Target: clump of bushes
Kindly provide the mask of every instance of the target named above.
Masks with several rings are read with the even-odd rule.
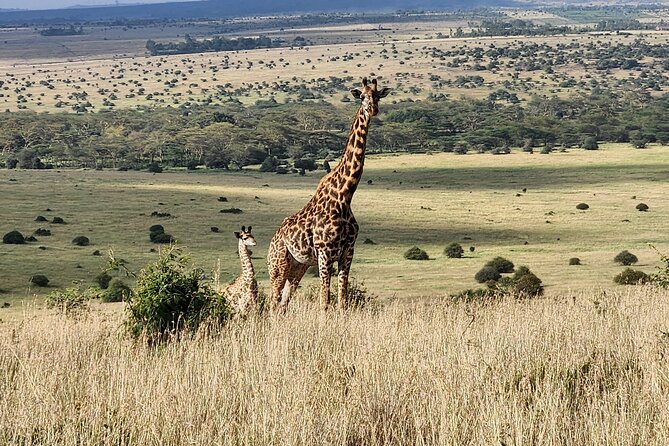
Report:
[[[34,231],[34,235],[39,236],[50,236],[52,235],[50,230],[42,228],[38,228],[38,229]]]
[[[629,266],[633,264],[638,262],[638,257],[633,254],[627,250],[623,250],[614,257],[614,262],[619,263],[625,266]]]
[[[462,247],[459,243],[454,242],[450,244],[445,248],[444,253],[447,257],[452,258],[460,258],[462,257],[464,253],[464,249]]]
[[[497,284],[498,292],[510,295],[519,298],[531,298],[543,295],[544,291],[541,279],[540,279],[525,266],[520,266],[512,277],[503,279]]]
[[[37,222],[46,222],[48,221],[44,216],[40,215],[36,217],[34,221]]]
[[[649,275],[644,272],[639,270],[635,270],[631,268],[626,268],[625,270],[613,277],[613,279],[616,284],[625,285],[632,285],[648,283],[651,279]]]
[[[163,212],[153,211],[151,214],[152,217],[157,217],[161,218],[166,217],[171,217],[171,214],[166,212]]]
[[[149,237],[152,242],[160,244],[166,244],[174,242],[175,240],[173,236],[169,234],[165,233],[164,227],[161,225],[152,225],[149,229]]]
[[[114,278],[109,282],[105,292],[101,294],[101,301],[106,303],[115,302],[120,302],[128,299],[132,292],[132,289],[119,278]]]
[[[404,258],[408,260],[429,260],[429,256],[426,251],[423,250],[416,246],[414,246],[406,251],[404,254]]]
[[[64,290],[57,290],[50,293],[46,296],[45,300],[47,308],[55,308],[59,310],[64,314],[69,316],[79,314],[85,311],[89,310],[89,300],[98,296],[91,289],[83,291],[77,288],[67,288]]]
[[[65,222],[63,218],[59,217],[55,217],[52,219],[52,223],[55,224],[65,224]]]
[[[589,209],[589,205],[585,203],[580,203],[576,205],[576,208],[579,210],[585,210]]]
[[[128,298],[128,312],[127,327],[134,336],[146,336],[150,343],[168,339],[183,332],[194,332],[207,320],[217,323],[224,323],[231,315],[224,298],[217,299],[212,289],[204,280],[203,270],[197,269],[189,269],[189,260],[176,246],[162,251],[156,262],[148,265],[139,273],[134,291]]]
[[[241,209],[232,207],[234,208],[232,208],[224,209],[220,210],[220,213],[239,214],[243,213],[243,211]]]
[[[213,226],[210,228],[211,232],[217,233],[219,232],[219,228],[214,226]]]
[[[104,290],[107,289],[112,278],[108,273],[107,271],[103,271],[94,278],[94,282],[97,283],[100,288]]]
[[[640,204],[637,204],[636,208],[638,211],[645,212],[649,210],[649,206],[647,204],[643,203],[638,203]]]
[[[5,234],[3,237],[3,243],[6,244],[24,244],[26,240],[24,236],[19,232],[19,231],[15,230]]]
[[[31,277],[30,280],[31,283],[39,287],[47,287],[50,281],[47,277],[47,276],[40,274],[36,274]]]
[[[84,236],[77,236],[72,240],[72,244],[76,245],[77,246],[86,246],[90,245],[90,240],[88,237]]]
[[[474,275],[475,279],[478,283],[482,283],[495,282],[501,278],[501,274],[496,268],[492,266],[486,265]]]
[[[581,265],[581,262],[579,258],[577,257],[573,257],[569,259],[569,264],[570,266]]]
[[[454,293],[449,296],[452,300],[459,301],[470,302],[475,301],[479,301],[496,297],[494,292],[490,289],[479,288],[477,289],[469,289],[461,291]]]
[[[163,172],[163,168],[157,163],[153,162],[153,163],[148,164],[147,168],[148,172],[155,173],[161,173]]]
[[[500,257],[499,256],[489,261],[484,265],[487,267],[492,267],[496,269],[500,273],[510,273],[514,271],[514,264],[506,258]]]

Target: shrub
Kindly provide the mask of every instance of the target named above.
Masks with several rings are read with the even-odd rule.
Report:
[[[149,231],[151,233],[156,233],[156,234],[160,233],[164,233],[165,231],[163,226],[159,224],[155,224],[155,225],[150,226]]]
[[[153,162],[153,163],[148,164],[147,169],[149,172],[154,173],[162,173],[163,169],[158,163]]]
[[[65,222],[63,218],[59,217],[55,217],[52,219],[52,223],[55,224],[65,224]]]
[[[495,293],[489,289],[480,288],[476,289],[469,289],[457,292],[449,295],[450,300],[459,301],[469,302],[479,300],[483,300],[493,298],[495,297]]]
[[[649,210],[649,206],[647,204],[643,203],[639,203],[638,205],[637,203],[636,209],[642,212],[645,212]]]
[[[644,272],[639,270],[635,270],[631,268],[626,268],[625,270],[613,277],[613,279],[616,284],[625,285],[630,285],[643,284],[649,282],[651,279],[649,275]]]
[[[623,250],[614,257],[614,262],[619,263],[625,266],[628,266],[638,262],[638,257],[626,250]]]
[[[514,264],[509,260],[502,257],[495,257],[495,258],[487,262],[484,266],[488,267],[492,267],[496,269],[500,273],[510,273],[514,271]]]
[[[5,234],[3,237],[3,243],[6,244],[23,244],[25,243],[25,239],[23,235],[18,231],[15,230]]]
[[[151,233],[150,236],[151,241],[158,244],[167,244],[171,243],[175,241],[175,239],[172,235],[164,233]]]
[[[277,169],[278,165],[278,161],[276,157],[272,156],[267,156],[263,161],[261,165],[259,170],[262,172],[275,172]]]
[[[580,203],[576,205],[576,208],[579,210],[585,210],[589,209],[589,205],[585,203]]]
[[[55,308],[67,315],[75,315],[80,313],[89,309],[88,303],[92,297],[97,297],[93,291],[82,291],[76,288],[67,288],[64,290],[57,290],[50,293],[46,296],[45,301],[47,308]]]
[[[41,228],[38,228],[38,229],[34,231],[34,235],[39,236],[50,236],[52,235],[50,230]]]
[[[303,169],[311,171],[316,170],[318,167],[316,162],[312,159],[295,159],[294,163],[294,167],[297,169]]]
[[[349,280],[347,291],[347,301],[348,309],[359,310],[365,308],[378,309],[378,300],[376,295],[369,293],[363,282],[358,282],[354,277]],[[334,303],[338,303],[338,284],[336,284],[332,294]]]
[[[496,281],[500,279],[501,275],[499,271],[494,267],[492,266],[485,266],[476,273],[474,277],[477,282],[482,283],[486,283],[492,281]]]
[[[153,211],[151,214],[152,217],[160,217],[158,218],[167,217],[171,217],[171,214],[166,212],[163,212]]]
[[[569,265],[573,266],[577,265],[581,265],[580,259],[577,257],[573,257],[569,259]]]
[[[102,290],[107,289],[112,278],[106,271],[103,271],[95,277],[94,282],[98,284],[98,285]]]
[[[223,196],[219,196],[217,199],[217,201],[222,202],[227,202],[228,200],[227,198]]]
[[[39,274],[35,274],[37,275],[33,275],[30,279],[30,282],[35,285],[41,287],[47,287],[50,281],[45,275]]]
[[[44,222],[49,221],[44,216],[40,215],[36,217],[34,221],[37,222]]]
[[[34,242],[38,240],[33,236],[31,236],[33,235],[29,236],[25,238],[25,242]]]
[[[217,233],[219,232],[219,228],[214,226],[213,226],[210,228],[211,232]]]
[[[8,158],[5,162],[6,168],[9,169],[15,169],[17,166],[19,162],[18,159],[14,158]]]
[[[513,292],[515,297],[524,298],[529,298],[543,295],[544,289],[541,280],[525,266],[520,266],[511,279],[513,284]]]
[[[592,136],[589,136],[584,139],[582,143],[582,147],[587,150],[595,150],[599,149],[596,137]]]
[[[116,302],[120,302],[128,299],[132,292],[131,288],[126,284],[119,278],[112,279],[107,288],[105,293],[102,293],[101,297],[101,301],[107,303]]]
[[[444,253],[447,257],[452,258],[461,258],[464,253],[464,250],[461,245],[455,242],[453,242],[445,248]]]
[[[203,272],[198,269],[189,270],[189,260],[176,246],[161,252],[157,261],[148,265],[140,271],[134,292],[129,296],[127,309],[128,313],[127,327],[134,336],[146,335],[149,342],[165,340],[171,335],[177,334],[183,330],[194,332],[207,319],[210,313],[215,314],[216,322],[223,323],[230,315],[221,299],[212,307],[214,292],[203,280]]]
[[[77,236],[72,240],[72,244],[79,246],[87,246],[90,244],[90,240],[88,237],[84,236]]]
[[[410,260],[427,260],[429,259],[429,255],[425,251],[421,249],[416,246],[415,246],[407,250],[404,254],[404,258]]]
[[[240,214],[244,212],[241,209],[237,208],[227,208],[229,209],[224,209],[220,210],[220,214],[221,213]]]
[[[186,165],[187,170],[194,171],[195,169],[196,171],[199,164],[197,161],[189,161]]]

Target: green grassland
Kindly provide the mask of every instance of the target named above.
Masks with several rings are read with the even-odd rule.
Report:
[[[486,260],[500,255],[531,268],[545,283],[548,296],[614,285],[611,278],[623,268],[612,261],[617,252],[627,248],[639,257],[638,269],[653,273],[660,257],[648,244],[669,252],[669,183],[669,150],[660,146],[638,151],[627,145],[607,145],[597,151],[572,150],[545,155],[514,152],[509,155],[472,154],[468,155],[436,154],[368,156],[362,183],[353,200],[353,209],[361,227],[352,272],[374,293],[384,298],[410,299],[421,297],[442,298],[449,293],[476,286],[473,276]],[[3,211],[0,233],[16,229],[27,235],[40,227],[51,229],[53,235],[25,245],[0,245],[1,299],[14,303],[78,281],[88,284],[102,270],[108,247],[134,271],[156,258],[147,229],[153,224],[162,224],[192,256],[193,263],[211,272],[220,258],[222,282],[232,280],[239,270],[233,231],[242,225],[253,225],[259,244],[253,255],[261,285],[267,286],[266,250],[269,240],[283,218],[298,210],[311,196],[323,171],[300,176],[268,174],[248,169],[239,173],[206,171],[161,173],[101,171],[0,171],[0,207]],[[401,255],[414,244],[428,251],[431,261],[407,261]],[[448,259],[443,254],[444,247],[455,240],[465,247],[465,259]],[[47,274],[53,288],[29,288],[29,278],[34,274]],[[63,217],[65,225],[34,222],[37,215]],[[75,247],[70,241],[79,234],[91,238],[91,246]],[[219,211],[233,206],[243,210],[243,214],[226,214]],[[650,212],[639,212],[634,207],[640,202],[650,205]],[[568,266],[569,257],[579,257],[584,265]],[[153,211],[170,213],[172,217],[150,217]],[[591,206],[587,211],[576,210],[576,204],[584,202]],[[308,275],[301,285],[306,287],[318,280]],[[219,233],[211,232],[212,225],[221,229]],[[377,244],[363,244],[368,237]],[[103,256],[91,255],[97,249]],[[223,195],[228,202],[217,201]]]

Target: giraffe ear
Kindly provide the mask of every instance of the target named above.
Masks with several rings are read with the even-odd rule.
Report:
[[[352,89],[350,91],[354,98],[359,99],[361,98],[362,92],[358,89]]]
[[[384,87],[379,93],[379,98],[382,98],[388,95],[391,90],[390,88],[386,87]]]
[[[248,229],[249,234],[252,230],[252,226],[249,226]]]
[[[240,232],[234,232],[235,235],[237,239],[241,238],[241,236]]]
[[[242,226],[241,229],[242,232],[246,232],[246,230],[245,226]]]

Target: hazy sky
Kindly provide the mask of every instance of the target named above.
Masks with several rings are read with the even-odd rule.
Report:
[[[77,5],[92,6],[101,5],[110,5],[115,3],[115,0],[0,0],[0,9],[55,9],[74,6]],[[119,0],[119,4],[153,3],[165,3],[169,1],[188,1],[186,0]]]

